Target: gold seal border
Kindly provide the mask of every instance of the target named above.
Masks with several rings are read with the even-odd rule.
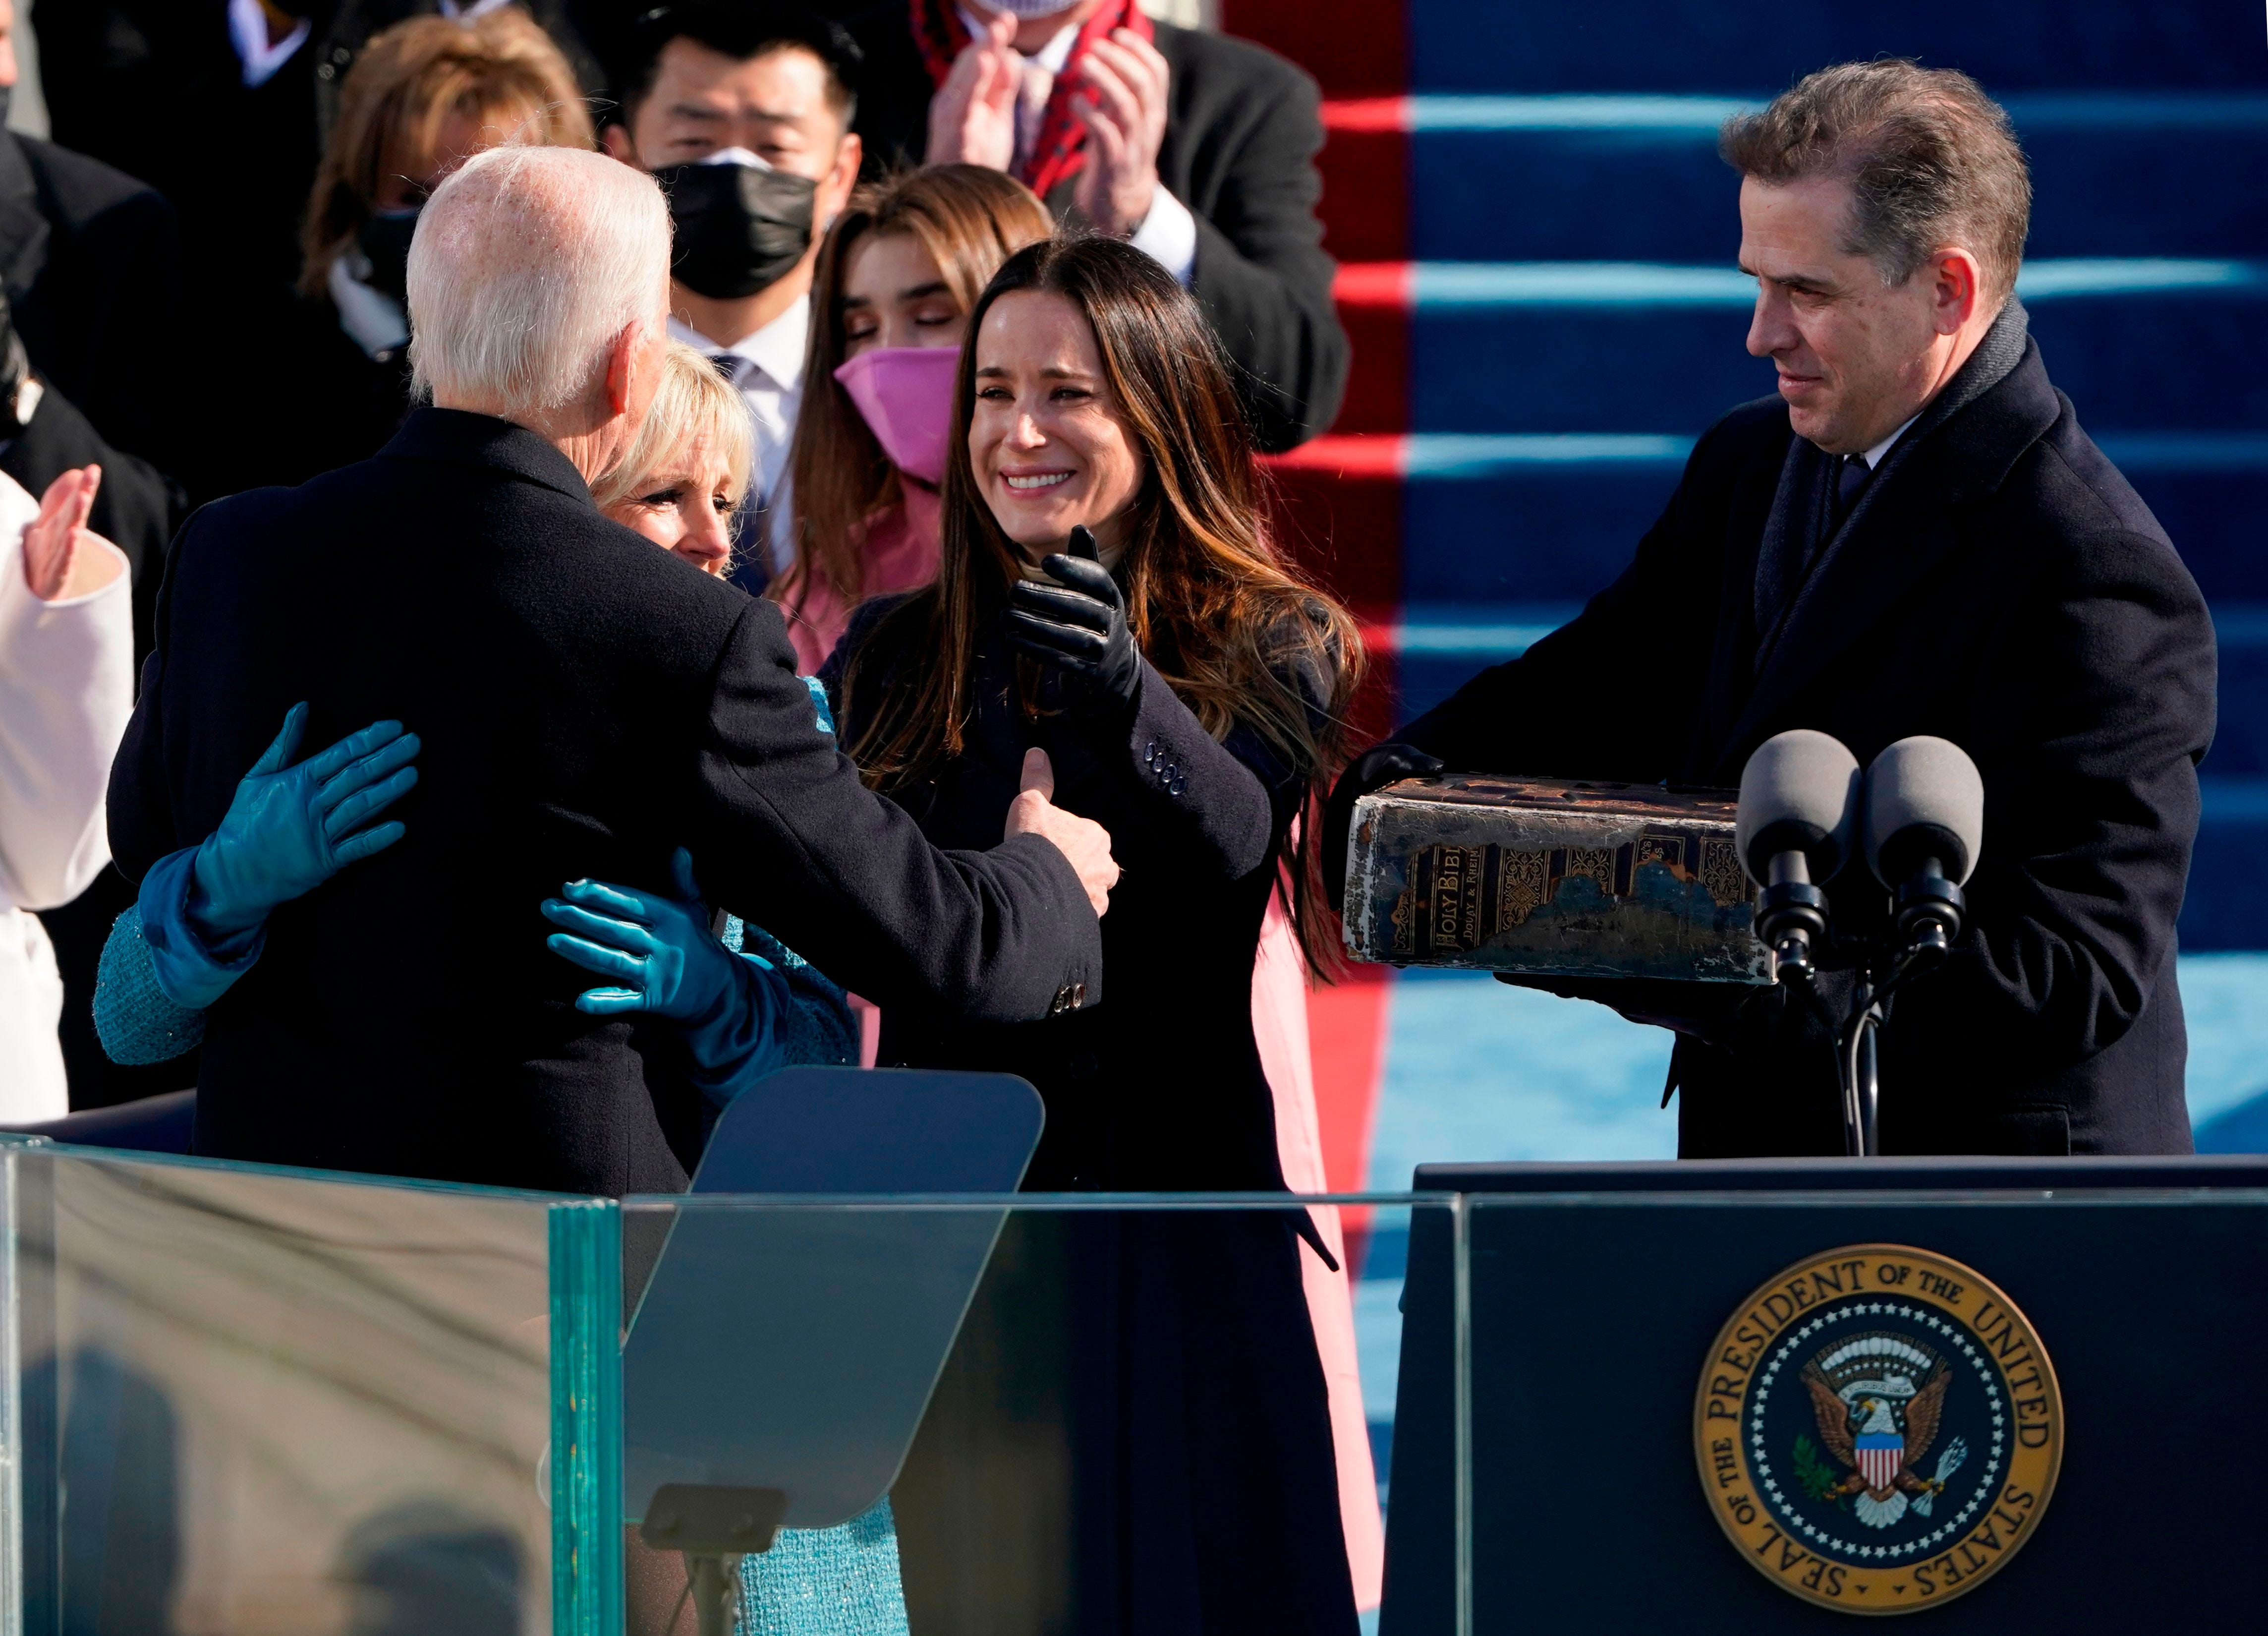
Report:
[[[1756,1288],[1719,1330],[1703,1367],[1693,1412],[1698,1474],[1711,1514],[1749,1563],[1778,1588],[1817,1606],[1860,1616],[1896,1616],[1942,1605],[1989,1579],[2035,1532],[2059,1477],[2066,1426],[2060,1387],[2048,1352],[2025,1315],[1997,1285],[1962,1262],[1919,1247],[1877,1242],[1845,1246],[1805,1256]],[[1959,1540],[1924,1559],[1894,1567],[1867,1568],[1817,1556],[1786,1536],[1756,1489],[1744,1437],[1749,1387],[1765,1357],[1802,1312],[1855,1292],[1822,1286],[1817,1275],[1860,1263],[1859,1279],[1875,1279],[1864,1291],[1933,1308],[1958,1318],[1970,1340],[1995,1356],[2010,1405],[2013,1435],[1999,1499]],[[1741,1332],[1775,1297],[1788,1299],[1792,1310],[1744,1349]],[[2024,1350],[2037,1365],[2037,1391],[2020,1396],[2016,1388]],[[1884,1285],[1874,1268],[1900,1263],[1909,1271]],[[2021,1434],[2027,1423],[2044,1426],[2044,1439],[2030,1447]],[[2005,1334],[2020,1343],[2007,1360],[1997,1356],[1996,1339]],[[2045,1405],[2037,1415],[2026,1415],[2020,1405],[2036,1401]],[[1727,1400],[1736,1405],[1729,1419],[1712,1405]],[[1988,1340],[1977,1326],[1981,1316],[1996,1340]],[[1940,1287],[1930,1288],[1923,1271],[1934,1275]]]

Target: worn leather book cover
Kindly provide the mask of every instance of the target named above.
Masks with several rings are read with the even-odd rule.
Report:
[[[1362,799],[1356,806],[1350,851],[1345,940],[1354,958],[1392,964],[1461,967],[1551,976],[1644,977],[1759,984],[1771,981],[1771,954],[1753,932],[1752,888],[1736,854],[1734,792],[1462,775],[1399,781]]]

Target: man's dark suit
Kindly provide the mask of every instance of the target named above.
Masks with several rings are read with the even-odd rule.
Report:
[[[164,464],[167,379],[177,372],[167,332],[179,270],[175,211],[155,189],[93,158],[17,133],[0,131],[0,274],[13,307],[15,325],[40,377],[63,392],[108,442]]]
[[[484,416],[420,409],[379,456],[291,490],[258,490],[205,507],[175,544],[142,695],[109,790],[112,846],[130,877],[218,826],[237,784],[297,699],[312,701],[311,748],[376,719],[401,719],[423,737],[419,785],[398,807],[407,838],[275,913],[259,964],[210,1013],[199,1086],[197,1151],[232,1158],[606,1194],[682,1188],[699,1121],[669,1027],[587,1018],[571,1006],[588,976],[547,950],[538,903],[575,876],[659,884],[674,845],[690,845],[705,890],[883,1006],[920,1001],[1004,1021],[1042,1018],[1079,985],[1101,999],[1099,925],[1064,853],[1030,835],[981,853],[934,851],[901,810],[869,792],[819,726],[778,613],[600,517],[571,464],[535,434]]]
[[[1289,448],[1324,431],[1336,416],[1346,382],[1351,349],[1331,299],[1336,263],[1323,249],[1316,209],[1322,185],[1314,160],[1322,143],[1319,92],[1313,78],[1273,53],[1247,41],[1158,22],[1153,42],[1170,65],[1170,105],[1158,167],[1160,182],[1194,214],[1198,232],[1192,289],[1233,361],[1260,446],[1271,451]],[[909,27],[905,0],[891,0],[848,25],[865,52],[857,123],[873,167],[918,162],[926,145],[932,83]],[[1066,182],[1046,200],[1059,220],[1069,213],[1075,185]]]
[[[1986,785],[1985,843],[1969,890],[1971,921],[1951,964],[1899,997],[1882,1044],[1881,1141],[1889,1153],[2183,1153],[2191,1147],[2183,1092],[2186,1038],[2175,968],[2176,929],[2199,808],[2196,769],[2214,728],[2215,641],[2201,595],[2149,511],[2087,436],[2029,343],[2013,372],[1917,443],[1816,572],[1761,667],[1756,667],[1755,561],[1793,432],[1777,397],[1738,408],[1701,438],[1673,499],[1626,572],[1574,621],[1510,663],[1484,673],[1400,735],[1462,769],[1729,787],[1763,740],[1795,726],[1831,733],[1866,763],[1889,742],[1914,733],[1945,736],[1973,755]],[[1678,1016],[1705,1036],[1679,1042],[1681,1153],[1689,1157],[1841,1153],[1827,1006],[1840,1018],[1848,977],[1830,972],[1811,1004],[1792,990],[1610,984],[1580,991],[1638,1014]],[[1884,895],[1857,864],[1828,888],[1843,926],[1880,922]]]

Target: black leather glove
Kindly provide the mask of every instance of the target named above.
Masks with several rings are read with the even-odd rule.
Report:
[[[1337,780],[1325,806],[1322,861],[1325,888],[1334,910],[1343,914],[1351,828],[1355,803],[1363,796],[1401,778],[1431,776],[1443,771],[1447,763],[1414,746],[1391,741],[1378,744],[1355,758]]]
[[[1070,554],[1049,554],[1041,568],[1059,584],[1052,586],[1022,579],[1012,586],[1008,627],[1012,645],[1085,683],[1089,690],[1130,715],[1138,700],[1141,660],[1127,621],[1123,593],[1101,563],[1094,534],[1082,526],[1071,531]]]

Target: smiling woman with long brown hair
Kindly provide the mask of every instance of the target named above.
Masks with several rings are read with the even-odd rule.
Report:
[[[934,586],[862,609],[825,671],[850,754],[942,846],[970,846],[998,832],[1021,785],[1052,777],[1056,801],[1106,826],[1124,873],[1103,923],[1106,994],[1064,993],[1047,1022],[990,1027],[901,1007],[884,1013],[881,1061],[1018,1072],[1042,1093],[1048,1120],[1026,1184],[1036,1189],[1282,1190],[1273,1111],[1252,1022],[1255,955],[1296,819],[1336,767],[1360,647],[1351,617],[1278,555],[1265,528],[1262,477],[1219,344],[1189,296],[1148,256],[1115,240],[1059,237],[1023,249],[1003,266],[969,317],[943,489],[942,564]],[[1112,1378],[1136,1400],[1113,1408],[1157,1428],[1119,1478],[1144,1496],[1144,1548],[1121,1572],[1191,1577],[1169,1595],[1203,1607],[1195,1629],[1355,1629],[1322,1371],[1302,1295],[1299,1212],[1146,1225],[1079,1259],[1079,1335],[1117,1334],[1132,1352]],[[1316,895],[1300,890],[1297,909],[1311,949],[1335,940]],[[1083,1610],[1079,1629],[1110,1629],[1102,1610]],[[1225,1466],[1241,1500],[1213,1501]]]

